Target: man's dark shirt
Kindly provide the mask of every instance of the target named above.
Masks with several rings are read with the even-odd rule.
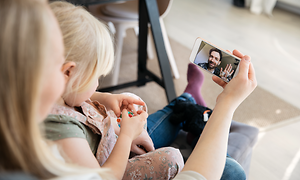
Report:
[[[199,66],[207,70],[208,69],[207,66],[208,68],[208,63],[198,63]],[[218,76],[220,76],[220,69],[217,68],[217,66],[214,70],[213,74],[214,74]]]

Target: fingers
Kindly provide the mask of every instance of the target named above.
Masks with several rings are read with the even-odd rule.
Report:
[[[121,109],[118,107],[112,107],[112,111],[114,112],[117,117],[120,117],[121,113]]]
[[[242,58],[244,55],[240,52],[237,50],[233,50],[233,53],[232,54],[240,58]]]
[[[225,88],[225,87],[227,84],[227,83],[223,81],[223,80],[216,76],[212,76],[213,81],[222,87]]]
[[[231,64],[227,64],[225,70],[225,71],[230,72],[232,68],[232,65]]]
[[[225,68],[225,71],[228,71],[229,67],[229,64],[227,64]]]
[[[146,121],[147,116],[148,118],[148,113],[144,111],[139,110],[138,112],[137,110],[137,114],[140,116],[142,117],[140,118],[144,118]]]
[[[124,104],[122,105],[135,104],[140,105],[144,105],[146,104],[142,101],[133,97],[131,97],[127,95],[122,95],[124,96],[123,100],[124,99],[122,103]]]
[[[127,109],[128,109],[135,115],[137,115],[136,109],[134,108],[133,104],[129,104]]]
[[[142,119],[146,120],[147,116],[148,118],[148,113],[144,111],[140,110],[136,112],[136,115],[141,117]],[[128,110],[124,108],[122,111],[122,118],[125,117],[129,117],[128,114]]]
[[[257,85],[256,76],[255,75],[255,71],[252,63],[250,61],[250,65],[248,73],[248,78],[256,83],[255,86]]]
[[[142,105],[144,106],[146,104],[142,101],[134,98],[131,103],[133,104]]]
[[[127,95],[123,95],[122,99],[123,97],[123,99],[121,103],[121,107],[123,108],[127,108],[128,110],[132,111],[134,115],[137,115],[136,110],[134,107],[135,103],[136,105],[140,105],[145,106],[145,103],[141,100],[137,99],[133,97],[131,97]]]
[[[251,58],[250,57],[246,55],[247,56],[242,57],[239,67],[239,71],[238,75],[248,79],[248,77],[249,65],[251,64],[250,61]]]

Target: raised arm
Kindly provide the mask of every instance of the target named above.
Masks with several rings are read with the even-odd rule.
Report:
[[[224,88],[223,92],[217,97],[217,102],[213,112],[206,125],[192,153],[186,163],[182,171],[194,171],[199,173],[207,179],[211,180],[215,180],[220,179],[225,165],[229,130],[234,111],[239,105],[255,88],[257,84],[253,67],[249,56],[244,56],[235,49],[232,54],[242,58],[238,75],[234,78],[227,84],[216,76],[213,77],[213,80],[218,84]]]

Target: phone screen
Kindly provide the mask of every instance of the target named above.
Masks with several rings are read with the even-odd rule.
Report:
[[[240,61],[241,60],[236,57],[202,40],[201,41],[201,42],[196,54],[194,61],[194,65],[195,64],[210,72],[224,80],[224,81],[229,82],[234,76],[237,70]]]

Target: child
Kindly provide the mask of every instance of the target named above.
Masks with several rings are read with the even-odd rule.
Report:
[[[66,57],[65,66],[67,66],[65,77],[67,83],[65,91],[60,99],[52,110],[45,122],[47,134],[47,138],[54,140],[62,149],[66,159],[74,163],[88,167],[96,168],[101,166],[111,168],[115,176],[119,179],[130,179],[136,177],[159,179],[169,179],[174,177],[183,167],[183,160],[179,150],[170,147],[158,149],[132,158],[128,160],[132,142],[140,133],[143,141],[147,141],[145,144],[141,143],[147,151],[154,150],[152,140],[142,126],[146,123],[147,113],[142,111],[136,111],[132,108],[133,104],[144,105],[142,101],[136,99],[125,95],[111,95],[107,93],[101,93],[99,102],[90,100],[98,85],[98,77],[105,75],[111,70],[114,58],[113,53],[113,45],[109,32],[105,26],[81,7],[76,7],[70,3],[62,2],[55,2],[50,5],[60,25],[64,39]],[[106,108],[114,109],[116,101],[119,106],[118,109],[122,110],[122,115],[121,128],[119,128]],[[133,110],[134,117],[129,118],[127,114],[127,110]],[[121,114],[116,113],[118,117]]]

